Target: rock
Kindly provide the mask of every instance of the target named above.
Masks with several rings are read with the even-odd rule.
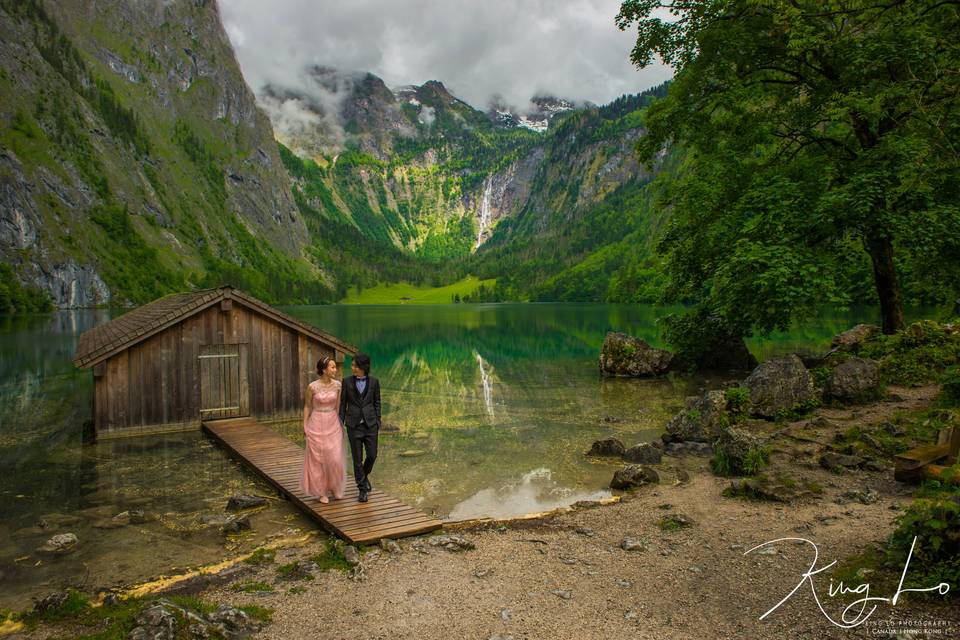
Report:
[[[381,422],[379,429],[380,432],[400,432],[400,427],[392,423]]]
[[[78,542],[77,536],[73,533],[56,534],[46,541],[44,545],[40,546],[37,550],[45,553],[61,554],[71,552]]]
[[[83,518],[75,515],[69,515],[57,513],[50,513],[42,516],[38,519],[37,526],[45,530],[52,530],[60,527],[73,526],[83,521]]]
[[[437,547],[441,547],[449,551],[456,552],[475,549],[475,545],[471,542],[459,535],[440,535],[429,538],[428,544]]]
[[[789,411],[814,399],[815,393],[809,373],[798,356],[792,355],[785,357],[773,358],[758,365],[744,382],[750,394],[751,412],[755,415],[767,418],[774,418],[779,411]]]
[[[620,544],[621,549],[628,551],[645,551],[646,547],[643,542],[634,538],[629,537],[625,537]]]
[[[854,356],[849,358],[836,367],[831,373],[824,384],[824,395],[828,398],[845,402],[854,402],[868,399],[876,395],[880,382],[880,366],[877,361]]]
[[[842,454],[830,451],[826,451],[821,456],[819,460],[819,464],[826,469],[833,470],[840,468],[861,468],[867,461],[866,459],[858,456]]]
[[[880,330],[878,326],[870,324],[858,324],[852,328],[834,337],[831,342],[831,346],[832,350],[847,351],[854,351],[858,350],[860,346],[876,332]]]
[[[607,439],[595,441],[586,455],[599,456],[620,456],[624,454],[625,450],[625,446],[620,440],[613,438],[607,438]]]
[[[389,553],[394,554],[401,553],[402,549],[399,543],[394,540],[386,538],[382,538],[379,543],[381,548]]]
[[[603,343],[599,360],[601,374],[609,376],[628,377],[648,377],[661,375],[669,371],[675,355],[666,350],[654,348],[644,341],[626,334],[617,332],[608,332]]]
[[[605,423],[611,424],[620,423],[624,421],[622,419],[614,416],[606,416],[601,419]]]
[[[722,415],[726,408],[727,402],[725,392],[721,390],[712,390],[706,392],[699,398],[689,403],[687,407],[671,419],[662,438],[665,443],[674,442],[711,442],[719,433]]]
[[[666,449],[665,454],[676,457],[687,455],[702,456],[711,456],[713,453],[713,447],[710,443],[704,442],[672,442],[665,445]]]
[[[745,496],[775,502],[789,502],[798,497],[798,493],[796,489],[777,482],[772,482],[767,479],[752,478],[731,481],[730,492],[735,495]]]
[[[620,490],[636,488],[645,485],[659,482],[659,476],[654,470],[644,466],[633,464],[625,467],[615,472],[610,484],[611,488]]]
[[[405,450],[397,454],[401,457],[408,457],[406,458],[414,457],[418,457],[426,454],[426,450],[416,450],[412,449],[410,450]]]
[[[676,471],[676,476],[677,482],[682,483],[686,483],[690,481],[690,476],[689,472],[685,469],[677,468]]]
[[[233,533],[238,533],[238,532],[251,529],[251,524],[248,516],[232,516],[222,525],[221,530],[224,534]]]
[[[555,589],[550,592],[563,600],[569,600],[572,598],[572,594],[570,590],[562,589]]]
[[[848,500],[854,500],[864,505],[868,505],[876,503],[879,499],[879,495],[873,490],[869,488],[863,491],[849,491],[841,495],[841,498]]]
[[[135,621],[136,627],[128,634],[128,640],[174,640],[177,632],[177,619],[174,613],[163,604],[156,604],[140,612]]]
[[[244,638],[248,636],[253,632],[257,630],[258,626],[251,621],[249,617],[244,611],[228,605],[223,604],[215,611],[206,615],[206,617],[213,627],[222,633],[225,638]]]
[[[657,448],[648,443],[644,443],[630,448],[624,452],[622,456],[624,460],[635,463],[644,464],[656,464],[660,462],[662,457],[662,452]]]
[[[875,472],[884,473],[888,470],[886,466],[882,462],[875,460],[870,459],[866,462],[863,467],[864,469]]]
[[[49,594],[43,598],[35,602],[33,609],[33,613],[43,613],[49,610],[54,610],[59,608],[66,602],[70,595],[68,591],[60,591]]]
[[[268,504],[267,499],[262,497],[244,494],[239,494],[229,498],[226,509],[229,511],[237,511],[262,506]]]
[[[763,450],[766,445],[766,439],[739,427],[729,427],[724,429],[714,448],[715,453],[718,459],[725,459],[729,465],[729,471],[735,474],[752,474],[760,469],[749,467],[757,462],[755,458],[751,459],[751,456],[756,456],[756,452]]]
[[[350,545],[346,545],[343,549],[343,555],[348,564],[355,566],[359,564],[361,560],[360,555],[358,551],[355,546]]]

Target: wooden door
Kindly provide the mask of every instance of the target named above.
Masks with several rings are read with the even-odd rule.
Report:
[[[200,390],[201,400],[200,419],[205,420],[244,416],[249,415],[249,393],[247,379],[247,344],[212,344],[200,346],[199,355]]]

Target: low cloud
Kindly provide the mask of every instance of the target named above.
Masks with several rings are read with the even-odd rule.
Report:
[[[620,6],[619,0],[484,0],[450,0],[440,3],[433,0],[352,0],[348,2],[306,0],[219,0],[224,23],[248,83],[261,95],[266,86],[300,91],[316,103],[329,108],[331,90],[316,87],[303,70],[318,66],[334,68],[346,74],[372,72],[392,87],[440,79],[453,94],[482,110],[499,94],[507,105],[522,109],[534,95],[554,95],[577,101],[607,102],[622,94],[641,91],[672,76],[670,69],[661,65],[638,71],[628,60],[636,32],[620,32],[613,23]],[[283,105],[279,108],[292,132],[298,124],[317,124],[302,108],[307,105]],[[426,123],[430,115],[420,113]]]

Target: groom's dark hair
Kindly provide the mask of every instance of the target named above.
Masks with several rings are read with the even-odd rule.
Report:
[[[367,354],[363,353],[359,353],[354,356],[353,361],[358,367],[364,371],[364,376],[368,375],[371,367],[371,363],[370,358]]]

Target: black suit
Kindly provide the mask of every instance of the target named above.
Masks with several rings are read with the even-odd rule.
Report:
[[[363,394],[358,391],[355,376],[350,376],[342,382],[339,412],[340,420],[346,427],[352,455],[355,478],[358,488],[370,488],[368,476],[371,472],[377,456],[377,439],[381,415],[380,385],[376,377],[366,376],[366,384]]]

